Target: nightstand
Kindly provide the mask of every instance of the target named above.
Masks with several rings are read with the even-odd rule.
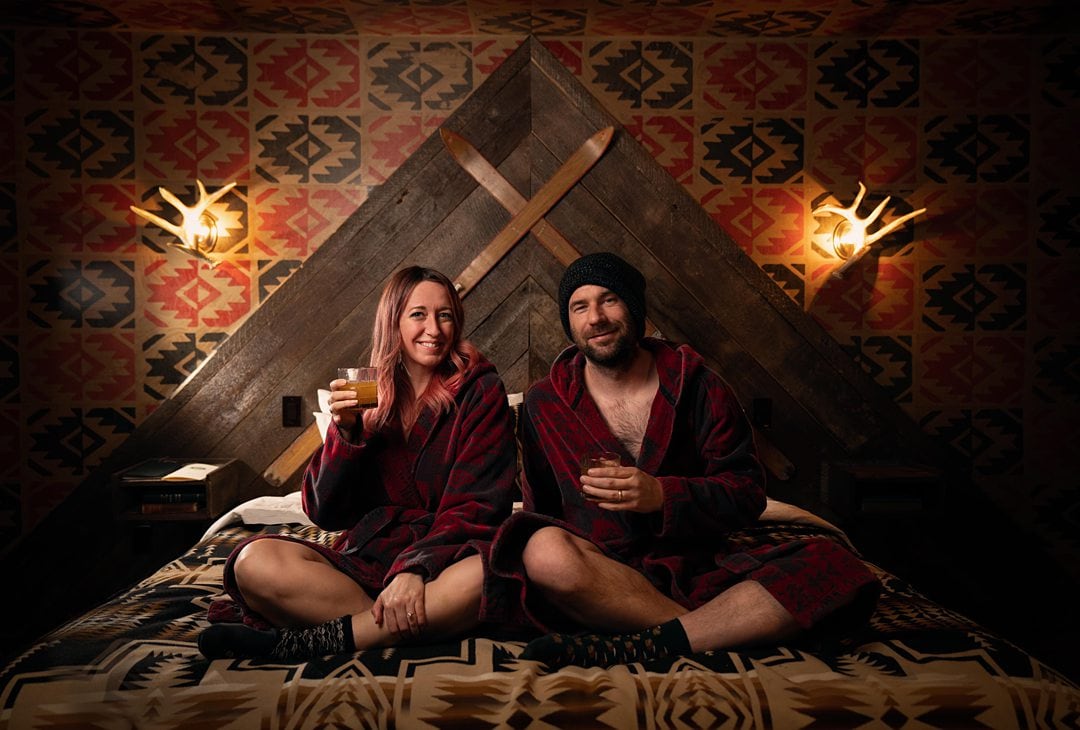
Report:
[[[239,462],[235,459],[191,459],[160,458],[146,460],[114,474],[112,481],[115,512],[122,521],[209,521],[218,517],[241,500],[238,486]],[[209,472],[189,478],[178,479],[167,476],[189,464],[204,464],[213,467]]]
[[[932,536],[941,518],[943,495],[942,473],[937,469],[917,464],[890,462],[832,462],[826,464],[822,474],[822,501],[838,518],[838,524],[846,532],[863,556],[902,577],[909,579],[924,572],[938,557],[932,548]]]

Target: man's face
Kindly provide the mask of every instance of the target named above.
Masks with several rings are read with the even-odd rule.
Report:
[[[588,360],[601,367],[616,368],[630,363],[635,353],[637,344],[633,326],[633,321],[625,304],[614,292],[596,285],[583,285],[573,292],[568,303],[568,316],[572,339]]]

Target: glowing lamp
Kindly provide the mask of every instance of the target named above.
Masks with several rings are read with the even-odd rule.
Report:
[[[158,188],[159,194],[181,214],[181,224],[176,225],[150,212],[135,206],[129,207],[133,212],[176,236],[180,242],[169,244],[207,263],[213,268],[218,263],[208,255],[215,250],[219,235],[217,219],[208,208],[236,186],[236,182],[229,183],[210,195],[201,181],[196,180],[199,196],[195,204],[190,207],[185,205],[169,191],[163,187]]]
[[[830,236],[831,245],[834,255],[846,262],[831,274],[835,277],[839,277],[852,265],[868,251],[871,245],[909,220],[926,211],[926,207],[915,210],[892,221],[872,233],[868,233],[868,228],[878,219],[892,196],[887,196],[867,217],[859,217],[857,210],[866,192],[865,186],[859,181],[859,191],[851,206],[844,208],[831,205],[822,205],[812,210],[812,215],[817,216],[832,214],[840,217]]]

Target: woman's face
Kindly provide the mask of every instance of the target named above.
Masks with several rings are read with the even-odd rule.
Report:
[[[423,281],[416,285],[409,296],[398,324],[402,343],[402,355],[405,366],[411,372],[418,370],[432,371],[447,357],[454,334],[454,327],[450,297],[444,286],[436,282]]]

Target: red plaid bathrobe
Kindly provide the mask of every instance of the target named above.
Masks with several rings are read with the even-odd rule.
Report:
[[[492,550],[488,610],[512,622],[530,623],[545,630],[569,628],[528,584],[520,559],[527,538],[544,525],[557,525],[598,545],[607,555],[640,571],[662,592],[689,609],[696,608],[745,578],[758,581],[807,629],[858,598],[864,615],[873,604],[879,586],[875,577],[857,556],[830,540],[814,539],[732,548],[726,535],[755,522],[765,507],[764,473],[755,455],[751,429],[732,391],[689,345],[677,347],[651,338],[642,342],[655,356],[660,383],[636,466],[657,477],[665,493],[662,510],[652,514],[607,511],[584,499],[579,490],[579,458],[588,451],[617,451],[628,465],[636,461],[611,433],[585,387],[583,354],[571,346],[554,362],[549,376],[532,387],[527,395],[523,423],[524,511],[512,517],[500,530]]]
[[[481,555],[486,571],[490,543],[498,527],[511,512],[516,461],[513,419],[502,382],[491,363],[484,360],[455,396],[455,409],[436,417],[429,408],[422,413],[406,439],[396,424],[357,444],[345,440],[336,426],[329,427],[326,440],[313,456],[303,478],[303,506],[312,521],[326,530],[343,531],[331,548],[306,542],[374,597],[400,572],[411,571],[431,581],[450,565],[475,552]],[[225,568],[225,589],[243,606],[232,571],[233,561],[246,542],[235,548]],[[285,536],[260,536],[253,539],[298,539]]]

